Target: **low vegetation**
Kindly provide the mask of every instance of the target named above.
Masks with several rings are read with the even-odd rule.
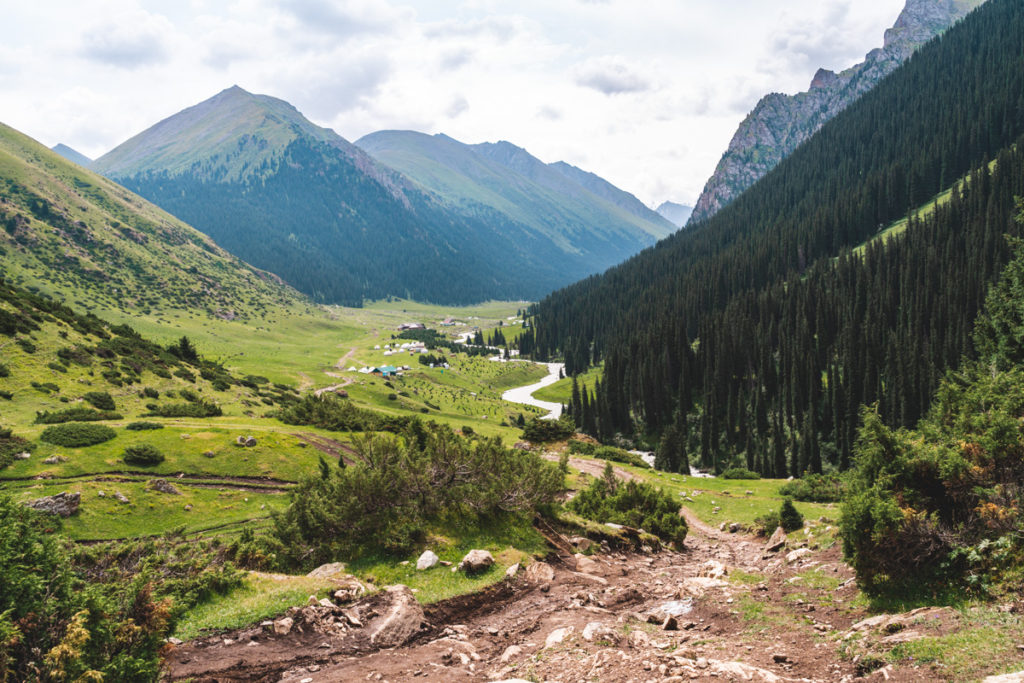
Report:
[[[147,444],[140,444],[142,445],[131,446],[125,449],[123,459],[126,464],[144,466],[158,465],[165,460],[164,456],[158,449],[151,445]]]
[[[71,422],[47,427],[39,437],[41,441],[59,446],[73,448],[93,446],[114,439],[117,435],[116,431],[108,426],[96,424]]]

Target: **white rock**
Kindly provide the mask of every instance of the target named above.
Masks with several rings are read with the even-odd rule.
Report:
[[[505,575],[508,578],[514,578],[518,573],[521,567],[519,563],[517,563],[512,565],[506,570]]]
[[[439,564],[439,557],[433,552],[429,550],[425,550],[417,560],[416,568],[421,571],[431,569]]]
[[[459,570],[471,573],[482,571],[490,567],[494,564],[494,559],[490,552],[483,550],[475,549],[467,553],[458,565]]]
[[[275,634],[284,636],[289,634],[294,623],[293,619],[289,617],[285,617],[273,622],[273,628]]]
[[[500,663],[508,663],[512,658],[517,657],[522,654],[523,651],[521,647],[517,645],[510,645],[503,653],[500,658]]]
[[[548,635],[545,641],[545,647],[550,648],[562,643],[565,639],[567,637],[573,633],[575,629],[573,626],[568,626],[556,629]]]
[[[1020,672],[1005,674],[1004,675],[990,676],[984,679],[982,683],[1024,683],[1024,671],[1020,671]]]
[[[811,549],[806,548],[799,548],[787,554],[786,561],[789,565],[799,561],[804,557],[812,553]]]
[[[544,562],[538,561],[528,565],[525,571],[525,578],[527,582],[537,584],[548,583],[554,580],[555,574],[552,566]]]

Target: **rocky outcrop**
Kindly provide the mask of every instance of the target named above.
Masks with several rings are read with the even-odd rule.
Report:
[[[741,124],[704,189],[689,220],[688,226],[706,220],[765,175],[826,123],[881,81],[910,57],[916,49],[941,33],[985,0],[907,0],[906,5],[893,27],[886,31],[883,46],[868,53],[864,61],[838,74],[822,68],[813,77],[809,91],[793,95],[774,93],[765,96]]]
[[[409,588],[403,585],[397,585],[386,588],[385,595],[388,599],[387,605],[380,611],[385,615],[383,620],[374,628],[370,636],[370,643],[380,648],[396,647],[404,644],[419,632],[425,620],[424,611]]]
[[[32,500],[25,503],[27,506],[39,511],[50,513],[66,518],[77,512],[80,504],[81,494],[77,492],[74,493],[62,492],[55,495]]]

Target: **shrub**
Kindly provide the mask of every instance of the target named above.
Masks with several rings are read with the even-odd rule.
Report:
[[[191,417],[195,418],[216,417],[223,415],[221,407],[211,402],[201,401],[193,403],[181,403],[162,405],[156,405],[150,408],[150,412],[143,416],[154,417]]]
[[[597,447],[595,444],[575,439],[569,439],[568,444],[569,451],[572,453],[576,453],[586,455],[593,455],[595,450]]]
[[[48,362],[47,367],[55,371],[62,373],[68,373],[68,368],[62,364],[57,362]]]
[[[534,418],[527,422],[523,430],[523,438],[534,443],[545,443],[564,439],[575,434],[575,426],[571,419],[564,417],[557,420],[549,420]]]
[[[116,406],[114,400],[108,392],[87,392],[83,397],[84,400],[92,405],[99,410],[112,411],[116,410]]]
[[[779,512],[775,511],[770,511],[754,519],[754,523],[759,534],[765,536],[771,535],[781,525]]]
[[[74,407],[62,411],[52,412],[46,411],[37,413],[35,420],[35,424],[57,424],[71,422],[81,422],[122,419],[122,415],[118,413],[109,411],[97,411],[89,408],[81,407]]]
[[[165,428],[163,424],[145,421],[136,421],[126,425],[125,429],[133,431],[156,430]]]
[[[192,403],[197,402],[201,399],[198,394],[190,389],[186,388],[182,388],[178,393],[180,397],[186,401]]]
[[[401,416],[391,416],[356,407],[352,403],[333,394],[327,393],[320,397],[309,395],[281,410],[276,416],[284,423],[294,425],[309,425],[333,431],[356,431],[360,432],[377,431],[400,432],[410,424],[410,418]]]
[[[10,376],[10,371],[8,366],[0,362],[0,378],[6,378]]]
[[[666,543],[671,543],[681,549],[688,530],[686,522],[679,514],[679,505],[670,493],[649,484],[635,481],[619,482],[607,473],[605,477],[593,481],[589,487],[581,491],[566,506],[577,514],[600,523],[616,523],[642,529],[653,534]]]
[[[12,463],[16,454],[23,452],[31,452],[33,448],[32,444],[25,439],[14,435],[11,429],[0,428],[0,469],[3,469]]]
[[[781,495],[790,497],[797,501],[806,502],[828,503],[837,502],[841,499],[844,488],[843,480],[836,472],[826,474],[807,474],[802,478],[788,482],[778,489]]]
[[[626,450],[609,446],[599,446],[593,449],[593,456],[597,458],[626,464],[645,469],[650,467],[639,455],[632,453]]]
[[[787,533],[802,529],[804,522],[804,518],[794,505],[792,499],[785,497],[779,512],[779,524]]]
[[[734,467],[726,470],[721,474],[722,479],[737,480],[756,480],[760,479],[760,475],[745,468]]]
[[[149,466],[156,465],[166,460],[161,452],[153,446],[148,444],[140,444],[142,445],[131,446],[125,449],[123,456],[124,462],[132,465]]]
[[[141,390],[140,395],[141,398],[148,398],[155,399],[159,398],[160,393],[157,389],[150,387],[146,387]]]
[[[104,425],[72,422],[48,427],[40,434],[40,440],[52,444],[69,448],[86,447],[106,442],[116,437],[116,432],[111,428]]]
[[[12,392],[4,390],[0,390],[0,398],[7,400],[12,400],[14,396]]]

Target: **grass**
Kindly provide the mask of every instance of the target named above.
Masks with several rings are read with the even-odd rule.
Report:
[[[572,378],[567,377],[534,392],[532,396],[538,400],[566,404],[571,403],[572,393]],[[597,380],[601,379],[604,365],[588,369],[585,373],[578,375],[576,379],[580,387],[584,385],[592,391]]]
[[[225,595],[221,595],[188,611],[178,623],[174,635],[180,639],[187,640],[209,633],[245,627],[279,615],[292,606],[304,604],[309,596],[326,597],[334,585],[330,580],[310,578],[305,576],[291,576],[250,572],[240,587]]]

